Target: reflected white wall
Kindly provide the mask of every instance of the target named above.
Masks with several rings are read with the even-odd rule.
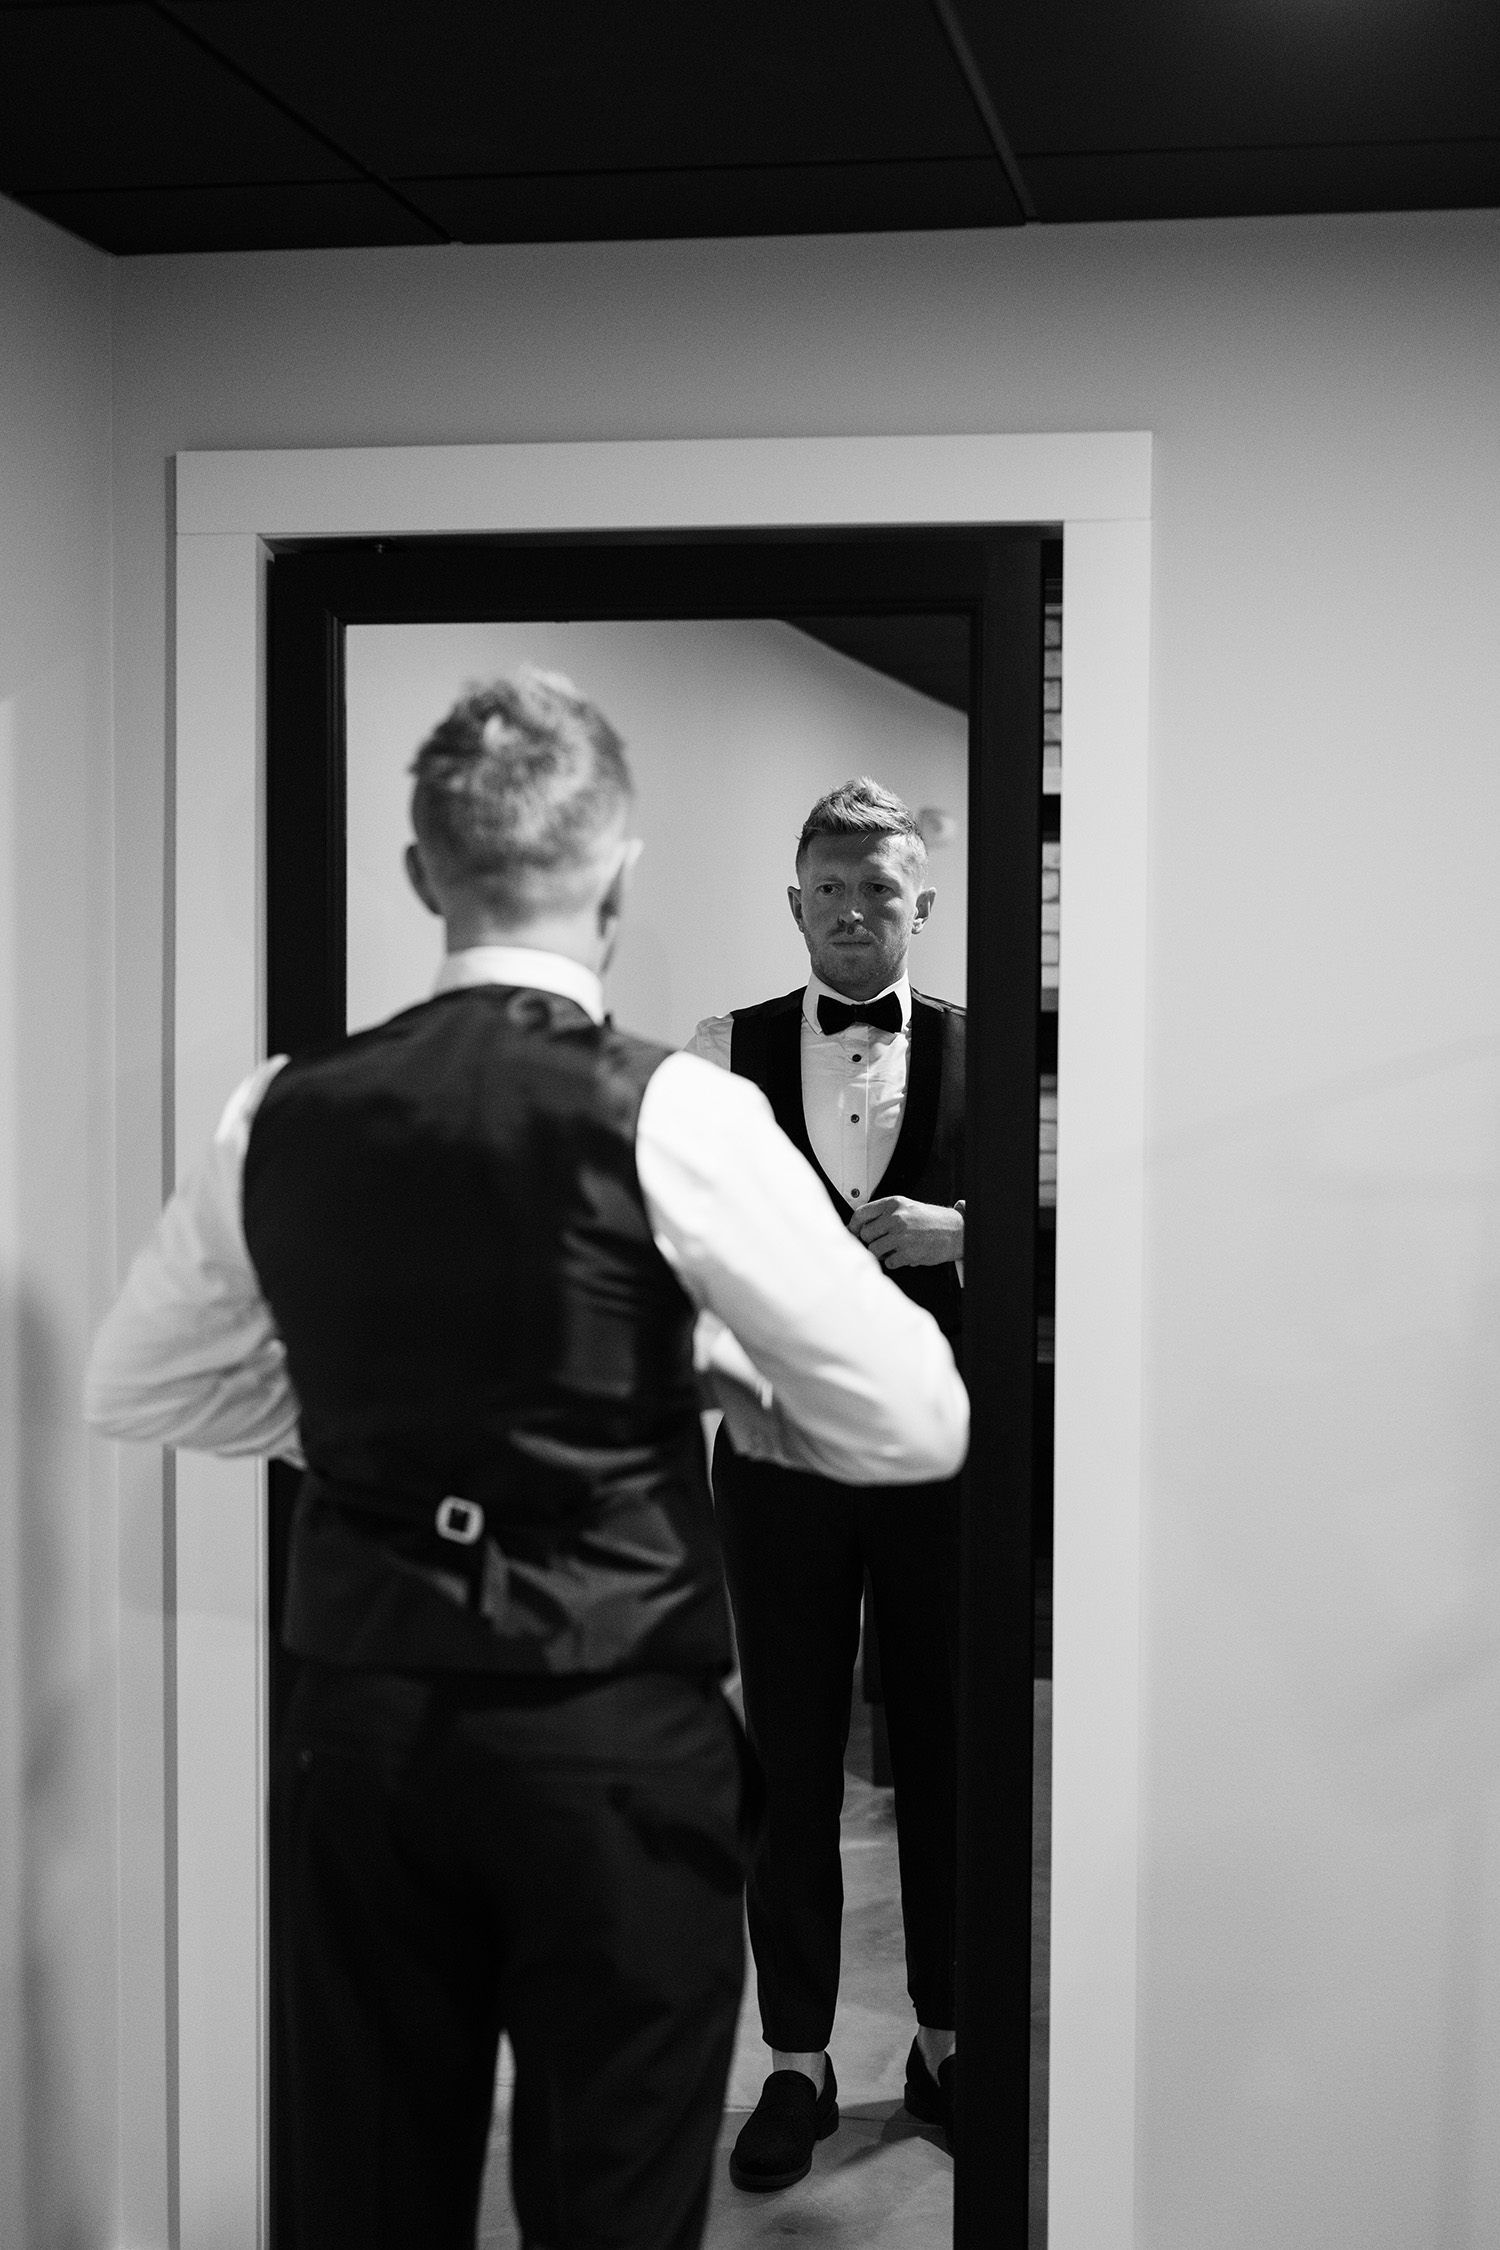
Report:
[[[466,684],[508,674],[527,661],[567,673],[624,736],[638,791],[635,824],[645,843],[607,992],[621,1025],[674,1046],[686,1042],[699,1018],[770,997],[805,980],[808,960],[785,899],[802,819],[819,794],[860,772],[884,781],[916,809],[933,804],[959,816],[954,843],[930,855],[939,904],[912,951],[912,981],[941,998],[965,999],[967,718],[774,620],[690,621],[352,626],[346,640],[348,957],[348,1024],[355,1030],[427,995],[442,954],[439,926],[413,896],[402,872],[413,751]]]

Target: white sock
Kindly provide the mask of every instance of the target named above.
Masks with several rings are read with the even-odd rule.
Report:
[[[809,2078],[819,2094],[822,2090],[825,2080],[827,2059],[826,2052],[798,2052],[772,2050],[773,2070],[794,2070]]]

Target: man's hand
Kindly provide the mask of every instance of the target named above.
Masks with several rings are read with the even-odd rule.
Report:
[[[853,1214],[849,1228],[887,1269],[923,1265],[938,1265],[964,1258],[965,1223],[961,1209],[923,1203],[901,1196],[889,1196],[876,1199]]]

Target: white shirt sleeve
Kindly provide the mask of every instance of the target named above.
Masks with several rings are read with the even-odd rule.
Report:
[[[730,1069],[734,1020],[731,1014],[704,1019],[699,1022],[691,1039],[683,1051],[697,1056],[727,1073]]]
[[[284,1350],[246,1248],[241,1217],[242,1171],[253,1117],[284,1056],[262,1065],[232,1095],[209,1149],[169,1201],[152,1237],[133,1262],[121,1293],[95,1339],[86,1374],[85,1415],[91,1425],[114,1438],[161,1443],[220,1454],[284,1456],[300,1463],[298,1403],[286,1371]]]
[[[736,1341],[767,1386],[780,1444],[767,1442],[773,1458],[791,1441],[795,1465],[850,1484],[903,1484],[947,1478],[961,1467],[968,1444],[968,1400],[949,1347],[930,1315],[906,1298],[840,1223],[819,1180],[775,1123],[766,1097],[748,1081],[706,1065],[701,1051],[671,1055],[652,1076],[640,1106],[636,1150],[638,1172],[654,1237],[694,1303],[732,1332],[699,1356],[725,1364]]]
[[[699,1309],[717,1318],[702,1325],[699,1360],[737,1395],[748,1448],[849,1483],[917,1483],[955,1474],[967,1451],[968,1401],[944,1338],[928,1315],[904,1297],[838,1222],[817,1179],[776,1125],[763,1095],[748,1082],[686,1054],[668,1058],[651,1078],[641,1108],[635,1152],[649,1220],[659,1246]],[[284,1058],[274,1058],[246,1080],[230,1099],[209,1150],[173,1196],[96,1337],[85,1380],[85,1418],[108,1436],[232,1455],[278,1455],[299,1461],[299,1407],[286,1370],[284,1350],[245,1245],[241,1213],[242,1168],[256,1108]]]

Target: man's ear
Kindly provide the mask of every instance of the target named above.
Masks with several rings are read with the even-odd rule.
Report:
[[[598,924],[601,935],[619,920],[623,909],[624,899],[635,867],[644,848],[644,839],[630,838],[624,841],[614,872],[599,904]]]
[[[413,890],[426,908],[436,916],[443,917],[444,910],[430,882],[419,845],[412,843],[407,846],[404,857],[405,869]]]
[[[915,902],[912,926],[912,935],[919,934],[925,926],[931,914],[935,902],[936,892],[935,887],[926,887],[918,892]]]
[[[803,920],[801,891],[799,885],[788,886],[787,896],[793,918],[799,930],[806,934]]]

